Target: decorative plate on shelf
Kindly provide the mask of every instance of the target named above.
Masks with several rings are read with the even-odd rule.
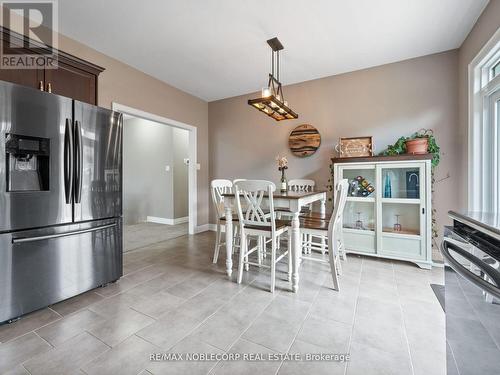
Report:
[[[297,126],[290,134],[289,137],[289,147],[291,151],[295,156],[302,157],[310,156],[316,152],[320,146],[321,142],[321,136],[317,129],[311,125],[307,124]]]

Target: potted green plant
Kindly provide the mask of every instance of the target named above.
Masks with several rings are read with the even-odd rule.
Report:
[[[408,137],[401,137],[392,145],[388,145],[387,150],[383,151],[381,155],[396,155],[408,153],[411,154],[423,154],[427,153],[432,154],[432,164],[433,168],[439,164],[440,158],[440,148],[438,145],[431,129],[422,129]]]

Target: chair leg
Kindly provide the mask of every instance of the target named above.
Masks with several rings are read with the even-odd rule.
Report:
[[[259,236],[260,245],[262,250],[264,260],[267,256],[266,243],[265,238],[261,236]]]
[[[236,251],[236,247],[240,248],[239,247],[241,246],[241,242],[239,245],[237,245],[238,241],[238,233],[239,227],[237,226],[234,227],[233,236],[233,245],[232,250],[233,256]]]
[[[245,267],[244,267],[247,272],[249,271],[249,264],[247,263],[245,263]],[[248,262],[248,255],[245,255],[244,260],[246,262]],[[245,253],[249,252],[248,251],[248,244],[247,244]]]
[[[338,274],[339,275],[341,276],[343,274],[341,261],[340,256],[338,253],[336,256],[336,262]]]
[[[217,262],[219,253],[221,236],[221,225],[219,221],[217,223],[216,239],[214,253],[213,259],[213,263],[216,264]]]
[[[245,258],[247,251],[247,240],[246,236],[242,232],[240,235],[242,247],[240,249],[239,260],[238,273],[238,277],[237,281],[239,285],[242,281],[243,271],[243,267]]]
[[[288,281],[291,282],[292,278],[292,261],[291,242],[291,230],[288,230],[288,244],[287,242],[288,250]]]
[[[328,252],[332,277],[333,281],[333,286],[335,290],[339,291],[339,281],[338,279],[336,259],[337,259],[336,253],[337,253],[336,245],[336,241],[332,241],[331,247],[330,247]]]
[[[275,262],[276,256],[276,250],[277,246],[276,241],[276,237],[272,239],[271,259],[271,284],[270,289],[271,293],[274,293],[275,289],[275,283],[276,265],[276,260]]]

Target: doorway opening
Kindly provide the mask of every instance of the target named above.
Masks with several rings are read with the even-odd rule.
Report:
[[[196,211],[196,128],[188,125],[113,103],[113,109],[123,113],[123,212],[124,234],[124,252],[135,250],[188,234],[194,234]]]

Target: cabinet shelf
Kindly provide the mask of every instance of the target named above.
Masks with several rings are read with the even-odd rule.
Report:
[[[407,237],[409,236],[413,238],[420,237],[420,234],[418,230],[408,230],[394,231],[393,228],[384,227],[382,233],[384,235],[388,235],[394,237],[401,237],[399,236]]]
[[[356,197],[348,196],[347,199],[347,201],[352,202],[362,202],[373,203],[375,202],[375,198],[373,197]]]
[[[351,233],[359,234],[370,235],[374,236],[375,235],[375,231],[372,229],[358,229],[354,228],[344,227],[343,230],[344,232]]]
[[[386,203],[403,204],[421,204],[421,200],[420,199],[400,198],[381,198],[382,203]]]

